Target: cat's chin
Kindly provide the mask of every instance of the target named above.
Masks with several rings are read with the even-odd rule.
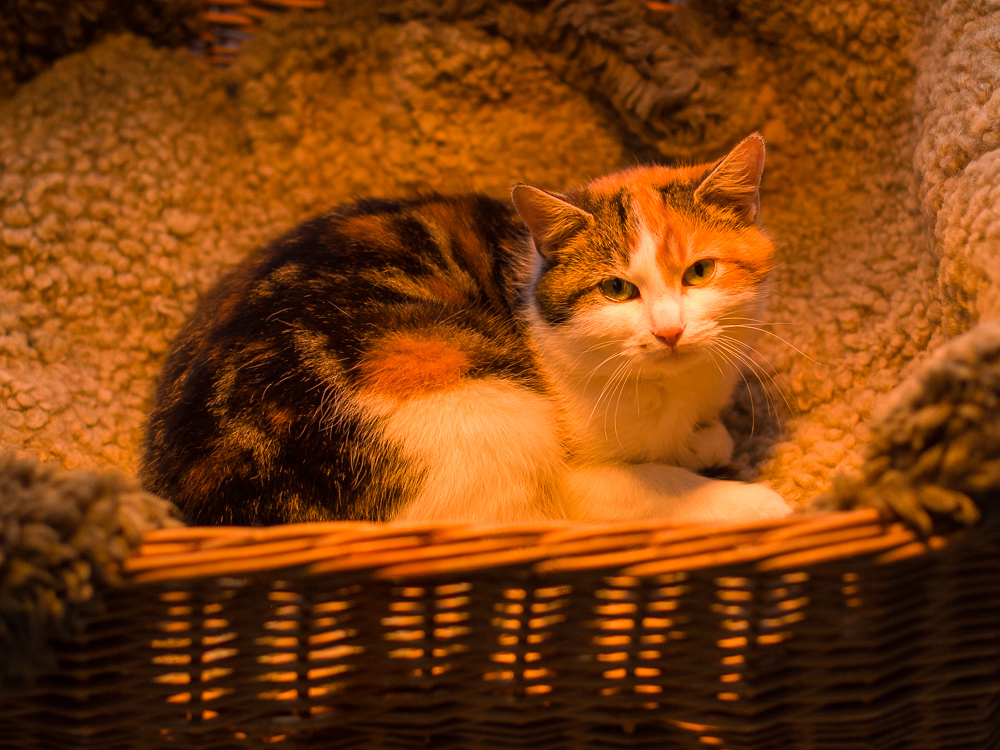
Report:
[[[689,348],[668,349],[663,348],[647,355],[651,365],[656,371],[665,374],[673,374],[687,369],[705,360],[706,355],[703,349],[693,347]]]

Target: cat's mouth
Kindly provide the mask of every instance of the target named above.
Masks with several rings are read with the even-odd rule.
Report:
[[[647,356],[651,358],[655,363],[660,364],[689,363],[703,354],[703,350],[700,346],[688,344],[675,347],[671,347],[663,345],[654,345],[649,347],[646,351]]]
[[[671,378],[696,366],[702,359],[699,347],[690,346],[673,349],[665,347],[647,350],[641,368],[644,377],[655,379],[660,378]]]
[[[660,341],[648,341],[639,346],[648,355],[669,358],[690,356],[699,352],[702,348],[699,343],[687,341],[672,346]]]
[[[697,348],[689,346],[687,347],[680,347],[676,348],[664,347],[660,349],[659,354],[663,358],[671,360],[676,360],[687,359],[695,356],[698,352]]]

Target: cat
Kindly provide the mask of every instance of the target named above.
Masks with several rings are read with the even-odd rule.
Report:
[[[141,474],[148,489],[174,501],[193,523],[255,525],[333,519],[402,522],[531,522],[549,518],[606,521],[663,517],[675,521],[767,519],[785,515],[791,508],[765,486],[705,478],[694,471],[730,462],[734,443],[719,418],[741,374],[719,352],[745,341],[750,328],[730,325],[761,316],[775,248],[757,223],[765,143],[754,133],[716,163],[682,167],[633,167],[560,194],[517,183],[510,203],[478,195],[427,195],[405,200],[364,200],[313,218],[250,257],[211,291],[170,347],[147,427]]]

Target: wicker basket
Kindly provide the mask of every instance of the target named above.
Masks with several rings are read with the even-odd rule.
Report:
[[[269,746],[323,748],[838,748],[985,750],[1000,747],[1000,527],[983,527],[949,538],[923,539],[867,510],[744,525],[554,524],[539,526],[381,526],[328,522],[261,529],[187,528],[154,532],[126,566],[126,586],[103,592],[107,614],[90,617],[78,639],[56,645],[58,668],[26,693],[0,703],[0,746],[12,748],[239,748]]]
[[[1000,525],[985,526],[952,537],[923,539],[869,510],[804,516],[752,525],[554,524],[539,526],[379,526],[345,523],[293,525],[263,529],[190,528],[155,531],[125,567],[125,585],[100,592],[104,612],[88,615],[78,637],[52,644],[56,665],[22,693],[0,697],[0,748],[416,748],[726,748],[730,750],[993,750],[1000,747]],[[227,66],[261,17],[284,7],[320,7],[324,0],[211,0],[202,50],[215,65]],[[653,10],[670,12],[668,3],[645,3]]]
[[[204,10],[202,14],[206,28],[194,48],[216,67],[228,67],[235,59],[244,42],[248,40],[257,26],[274,13],[291,10],[317,10],[326,7],[326,0],[203,0]]]

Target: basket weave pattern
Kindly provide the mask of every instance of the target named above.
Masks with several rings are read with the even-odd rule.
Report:
[[[106,595],[107,615],[92,617],[79,640],[61,646],[58,672],[0,708],[3,747],[292,747],[773,748],[996,748],[1000,734],[1000,532],[984,528],[954,539],[922,539],[866,510],[748,525],[550,525],[538,527],[389,527],[336,523],[253,529],[198,528],[158,530],[126,565],[129,584]]]
[[[218,67],[228,67],[235,59],[243,43],[248,40],[257,26],[276,12],[292,10],[318,10],[326,7],[326,0],[204,0],[202,16],[206,27],[195,47],[196,51],[204,55],[209,62]]]

